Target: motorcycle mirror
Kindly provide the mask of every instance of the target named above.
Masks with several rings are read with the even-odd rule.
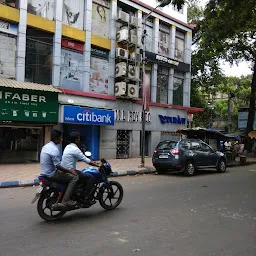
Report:
[[[91,157],[92,155],[92,153],[88,151],[87,151],[84,153],[86,157]]]

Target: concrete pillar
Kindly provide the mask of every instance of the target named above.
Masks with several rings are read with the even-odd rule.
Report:
[[[138,48],[143,47],[142,46],[141,39],[142,39],[143,27],[143,22],[142,11],[140,10],[137,11],[138,25],[137,31],[138,41],[138,46],[137,44]],[[137,51],[137,53],[139,53],[139,49]]]
[[[151,84],[151,100],[152,102],[156,102],[157,96],[157,74],[158,66],[157,64],[153,64],[152,67],[152,71],[151,75],[152,73]]]
[[[183,88],[183,106],[188,106],[189,108],[190,104],[190,99],[191,83],[191,76],[190,72],[186,72],[188,73],[185,73],[185,76]]]
[[[176,30],[176,26],[172,25],[170,29],[170,55],[169,57],[173,59],[175,55],[175,42]]]
[[[111,41],[111,49],[109,53],[109,70],[108,89],[108,94],[110,95],[114,95],[115,74],[115,61],[116,41],[116,29],[117,9],[117,0],[112,0],[110,6],[110,19],[109,38]]]
[[[159,35],[159,19],[157,18],[154,19],[153,34],[153,39],[154,37],[153,44],[153,51],[154,53],[158,53],[158,49]]]
[[[135,130],[132,130],[131,135],[133,136],[131,136],[130,153],[130,158],[132,158],[139,157],[140,155],[140,129],[139,131]]]
[[[55,17],[55,34],[53,40],[53,55],[52,78],[52,85],[57,86],[61,85],[60,84],[60,75],[61,55],[61,49],[62,29],[62,17],[63,1],[56,1]]]
[[[17,41],[16,60],[16,80],[19,81],[23,82],[25,79],[25,66],[26,46],[26,34],[27,14],[27,0],[20,0],[19,7],[20,11],[19,14],[19,20],[17,37]]]
[[[168,87],[168,104],[173,104],[173,89],[174,73],[174,69],[172,68],[170,68],[169,71]]]
[[[185,63],[191,64],[191,54],[192,38],[192,33],[190,32],[186,32],[185,39],[185,45],[184,60]]]
[[[88,92],[89,90],[90,75],[91,51],[91,39],[92,31],[91,33],[92,25],[92,0],[87,0],[86,2],[85,0],[84,11],[84,29],[86,33],[86,35],[84,47],[83,60],[84,65],[83,71],[83,75],[81,87],[82,87],[81,90],[82,91]]]

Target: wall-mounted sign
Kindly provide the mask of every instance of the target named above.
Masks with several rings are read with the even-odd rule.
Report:
[[[243,112],[238,112],[238,129],[246,129],[247,127],[248,115],[248,111],[241,111]],[[254,118],[253,129],[256,130],[256,113],[255,111]]]
[[[103,58],[104,59],[108,59],[108,56],[109,52],[108,51],[93,47],[92,46],[91,51],[92,56],[97,57]]]
[[[129,111],[119,110],[115,110],[115,119],[116,121],[125,122],[142,122],[142,112],[136,111]],[[145,120],[150,123],[151,121],[151,116],[150,112],[146,112]]]
[[[58,123],[58,97],[57,93],[27,90],[7,88],[2,88],[0,91],[0,121],[28,121],[46,123]]]
[[[75,106],[63,106],[63,123],[83,124],[102,125],[114,125],[114,111],[110,110],[106,110],[87,108],[83,108]]]
[[[0,20],[0,31],[3,32],[15,35],[17,35],[18,24],[17,26],[17,24],[13,24],[3,20]]]
[[[153,62],[157,63],[164,66],[172,67],[179,70],[187,72],[191,71],[190,70],[190,65],[186,63],[180,62],[174,59],[150,52],[146,51],[146,59]]]
[[[27,11],[32,14],[37,15],[50,20],[54,20],[55,4],[55,0],[39,0],[41,1],[35,0],[28,0]]]
[[[61,41],[61,45],[65,47],[73,49],[79,51],[83,52],[84,48],[84,44],[69,40],[65,39],[62,39]]]
[[[178,124],[184,124],[185,126],[186,122],[186,118],[181,118],[179,115],[175,117],[173,116],[165,116],[159,115],[160,122],[163,124],[167,123]]]
[[[109,73],[108,56],[108,52],[100,49],[98,48],[91,48],[91,55],[92,53],[91,62],[90,83],[90,87],[89,91],[95,93],[104,94],[108,94],[108,85]]]

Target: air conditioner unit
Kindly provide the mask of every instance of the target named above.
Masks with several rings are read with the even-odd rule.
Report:
[[[114,92],[115,92],[115,96],[125,96],[126,94],[126,83],[124,82],[117,82],[119,83],[115,83]]]
[[[138,44],[138,37],[135,35],[131,35],[130,39],[131,37],[130,42],[130,43],[134,44]]]
[[[119,42],[127,41],[129,37],[128,29],[127,28],[123,28],[125,29],[121,29],[118,33],[117,31],[116,37],[116,41]]]
[[[140,69],[139,66],[131,65],[129,65],[128,70],[128,78],[133,79],[139,79],[139,73]]]
[[[131,18],[130,23],[135,26],[138,26],[138,18],[137,18],[133,16],[131,16]]]
[[[142,55],[134,52],[130,54],[130,58],[131,60],[141,62],[142,60]]]
[[[127,97],[132,98],[138,98],[139,96],[139,89],[137,85],[132,84],[128,84],[127,93]]]
[[[117,16],[117,20],[118,20],[129,23],[129,14],[120,10],[119,9]]]
[[[116,57],[125,58],[123,59],[128,59],[129,52],[126,50],[122,48],[116,48]]]
[[[127,70],[127,64],[124,62],[119,62],[121,63],[117,63],[115,66],[115,76],[118,77],[126,76]]]

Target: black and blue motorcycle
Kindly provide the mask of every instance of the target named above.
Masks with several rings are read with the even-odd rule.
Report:
[[[39,176],[39,184],[36,195],[31,203],[38,201],[37,205],[37,209],[39,216],[43,219],[47,221],[57,220],[64,216],[67,211],[76,210],[82,208],[88,208],[93,205],[87,203],[88,200],[85,199],[87,193],[86,188],[86,181],[80,179],[72,196],[72,200],[76,201],[77,205],[71,208],[69,207],[62,207],[56,210],[56,205],[61,202],[66,188],[66,184],[57,183],[48,178],[44,176]],[[90,201],[98,201],[103,208],[107,210],[113,210],[119,206],[123,198],[123,189],[120,183],[108,179],[111,175],[112,171],[111,166],[105,159],[101,159],[101,166],[99,169],[90,167],[86,168],[81,171],[83,173],[88,173],[92,175],[94,180],[94,186],[90,194],[91,196]]]

